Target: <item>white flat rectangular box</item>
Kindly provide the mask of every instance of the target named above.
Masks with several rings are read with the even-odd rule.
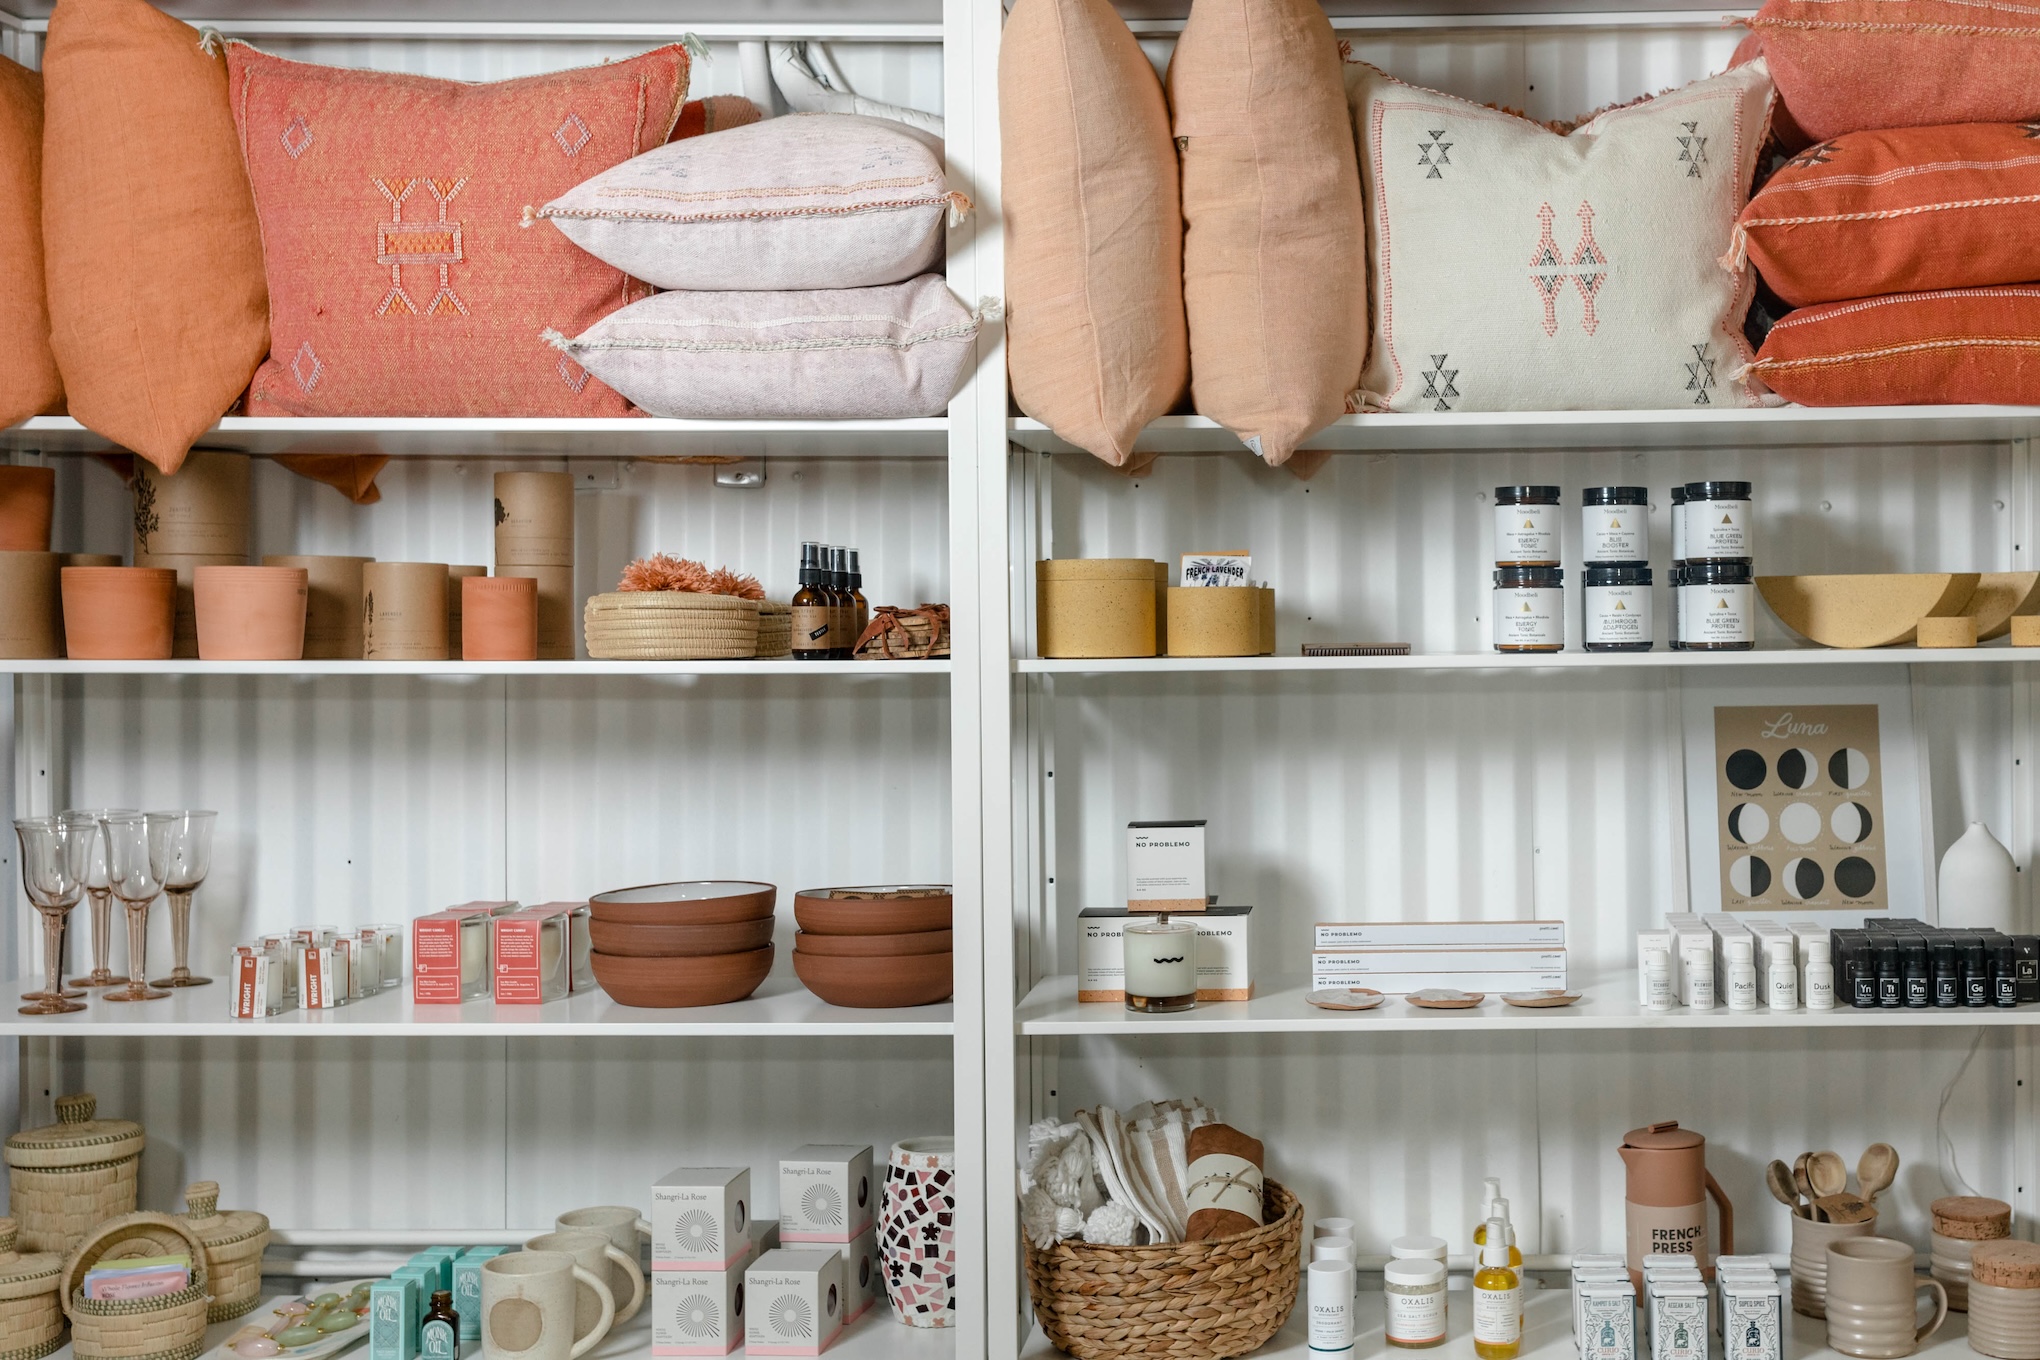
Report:
[[[1253,993],[1251,936],[1252,906],[1212,906],[1196,916],[1197,999],[1201,1002],[1251,1000]],[[1152,912],[1132,912],[1116,908],[1088,908],[1079,913],[1078,1002],[1124,1002],[1124,926],[1128,919],[1153,916]]]
[[[826,1249],[792,1250],[782,1248],[763,1255],[745,1271],[746,1313],[745,1337],[747,1353],[754,1356],[818,1356],[836,1339],[845,1324],[844,1258],[839,1251]]]
[[[1366,988],[1394,996],[1434,988],[1490,993],[1510,991],[1563,990],[1568,986],[1565,972],[1448,972],[1372,973],[1313,964],[1312,989]]]
[[[806,1145],[781,1158],[779,1172],[780,1213],[779,1230],[782,1243],[839,1245],[853,1242],[873,1221],[877,1197],[872,1168],[872,1151],[868,1145]]]
[[[1483,972],[1565,972],[1568,968],[1566,951],[1525,948],[1475,949],[1368,949],[1316,950],[1313,955],[1314,967],[1338,967],[1370,972],[1478,971]]]
[[[1127,908],[1137,911],[1202,912],[1207,904],[1206,887],[1205,820],[1130,822],[1127,826]]]
[[[1378,922],[1321,922],[1314,926],[1313,949],[1406,948],[1531,947],[1551,949],[1565,946],[1564,922],[1553,920],[1442,922],[1408,921]]]
[[[1627,1277],[1618,1280],[1589,1282],[1581,1287],[1578,1300],[1579,1334],[1578,1339],[1582,1360],[1637,1360],[1635,1328],[1635,1289]]]
[[[752,1250],[750,1169],[724,1168],[682,1168],[669,1173],[652,1187],[651,1217],[652,1231],[651,1256],[654,1271],[728,1270]]]

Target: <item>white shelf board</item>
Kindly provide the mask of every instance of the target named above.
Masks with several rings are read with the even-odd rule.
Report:
[[[834,458],[938,458],[947,456],[947,419],[796,421],[713,421],[642,418],[311,418],[227,417],[197,439],[196,447],[262,454],[297,453],[381,453],[399,457],[514,458],[704,456]],[[0,431],[0,449],[90,454],[113,450],[110,442],[68,417],[38,416]]]
[[[1770,447],[1998,442],[2040,434],[2040,408],[2016,406],[1902,406],[1898,407],[1705,409],[1348,415],[1303,443],[1310,449],[1393,452],[1548,449]],[[1136,448],[1154,452],[1199,453],[1242,451],[1243,445],[1229,432],[1207,417],[1178,415],[1152,421],[1138,438]],[[1076,451],[1039,421],[1017,417],[1008,423],[1011,442],[1039,452]]]
[[[174,990],[168,999],[115,1004],[91,995],[83,1012],[52,1016],[20,1016],[14,997],[43,986],[43,978],[20,979],[4,984],[0,1035],[22,1037],[152,1037],[393,1038],[485,1037],[946,1036],[953,1033],[953,1003],[889,1010],[848,1009],[827,1005],[790,976],[768,978],[749,1000],[721,1006],[664,1010],[625,1007],[598,990],[538,1006],[499,1006],[486,999],[455,1006],[414,1004],[408,988],[382,993],[334,1010],[293,1010],[257,1021],[228,1019],[229,988],[217,977],[212,985]]]
[[[0,659],[0,673],[62,675],[110,675],[347,677],[426,676],[468,678],[495,676],[528,677],[572,676],[577,677],[837,677],[870,679],[949,674],[949,660],[799,661],[783,658],[717,661],[608,661],[592,660],[520,662],[461,661],[265,661]]]
[[[1419,653],[1406,656],[1318,657],[1291,655],[1245,657],[1149,657],[1092,659],[1018,658],[1013,670],[1023,674],[1277,673],[1331,671],[1425,671],[1595,669],[1883,665],[1926,663],[2011,664],[2040,661],[2040,648],[2015,648],[2000,640],[1974,648],[1948,649],[1907,647],[1855,649],[1785,647],[1718,653],[1660,649],[1645,653],[1591,653],[1576,650],[1549,654],[1455,653]]]
[[[1636,977],[1630,972],[1611,981],[1580,986],[1584,998],[1568,1007],[1531,1009],[1508,1006],[1493,992],[1476,1008],[1446,1011],[1421,1009],[1394,995],[1367,1012],[1328,1011],[1307,1004],[1308,977],[1282,974],[1263,981],[1251,1001],[1204,1003],[1188,1012],[1160,1016],[1130,1012],[1120,1003],[1078,1003],[1074,975],[1054,975],[1039,982],[1019,1005],[1016,1032],[1028,1036],[1138,1035],[1355,1032],[1359,1033],[1497,1031],[1672,1031],[1798,1028],[1900,1029],[2040,1026],[2040,1007],[1870,1010],[1841,1007],[1831,1011],[1694,1011],[1680,1007],[1668,1012],[1645,1012],[1636,1000]]]

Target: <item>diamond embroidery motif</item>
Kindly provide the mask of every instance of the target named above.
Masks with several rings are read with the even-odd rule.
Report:
[[[282,132],[280,140],[287,153],[293,161],[298,160],[314,141],[310,126],[301,114],[295,118]]]
[[[323,362],[307,340],[302,343],[290,365],[290,371],[301,391],[308,395],[314,391],[323,373]]]
[[[576,157],[592,138],[592,132],[579,115],[571,112],[553,133],[554,139],[569,158]]]
[[[566,355],[562,355],[556,369],[564,383],[577,394],[583,391],[590,378],[588,371]]]
[[[1555,337],[1559,329],[1556,301],[1569,281],[1582,299],[1582,330],[1592,336],[1599,327],[1595,301],[1609,271],[1609,264],[1593,233],[1593,211],[1590,205],[1582,202],[1577,211],[1582,233],[1570,258],[1562,256],[1554,233],[1555,211],[1548,202],[1539,207],[1540,234],[1530,262],[1531,280],[1542,302],[1542,325],[1547,337]]]
[[[376,263],[389,267],[392,284],[375,310],[375,316],[420,315],[420,309],[405,287],[403,273],[405,265],[437,265],[439,286],[423,313],[432,316],[468,315],[468,308],[451,287],[451,266],[464,261],[463,223],[448,218],[448,209],[467,183],[467,178],[371,179],[390,207],[390,220],[377,224]],[[421,187],[437,203],[437,221],[406,222],[405,206]]]
[[[1698,122],[1682,122],[1686,134],[1677,138],[1682,148],[1678,161],[1687,165],[1687,177],[1702,177],[1702,171],[1707,162],[1705,149],[1708,138],[1697,133]]]
[[[1418,143],[1420,152],[1419,167],[1427,169],[1426,179],[1443,179],[1441,167],[1451,165],[1448,153],[1454,143],[1443,141],[1445,130],[1429,130],[1430,141]]]
[[[1420,371],[1426,385],[1419,400],[1435,402],[1434,411],[1451,411],[1451,401],[1459,399],[1461,395],[1454,384],[1459,371],[1445,368],[1448,354],[1432,354],[1432,368]]]
[[[1690,379],[1685,390],[1695,393],[1693,404],[1697,406],[1712,405],[1708,390],[1716,387],[1715,361],[1708,356],[1706,344],[1696,344],[1691,347],[1695,355],[1695,362],[1685,364]]]
[[[1787,163],[1788,167],[1803,168],[1827,164],[1833,160],[1837,144],[1831,140],[1809,147],[1791,158]],[[2029,137],[2036,134],[2028,132]]]

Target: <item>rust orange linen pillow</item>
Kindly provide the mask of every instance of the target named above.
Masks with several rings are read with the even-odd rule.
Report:
[[[1749,20],[1784,105],[1810,140],[1821,141],[1860,130],[1983,122],[2017,123],[2040,118],[2040,2],[2024,0],[1770,0]]]
[[[1771,288],[1790,306],[1898,293],[2026,282],[2040,279],[2040,141],[2034,129],[2014,124],[1965,124],[1851,133],[1808,148],[1779,169],[1744,208],[1736,236]]]
[[[42,81],[37,73],[0,57],[0,185],[6,189],[0,201],[0,425],[10,425],[34,415],[62,409],[62,384],[49,343],[49,318],[45,298],[41,214]]]
[[[42,166],[43,239],[51,347],[63,376],[69,413],[90,429],[173,473],[197,437],[233,408],[269,347],[268,313],[258,223],[229,108],[224,63],[201,48],[199,32],[140,0],[60,0],[51,16],[43,58],[45,109]]]
[[[722,131],[760,121],[762,115],[756,105],[742,96],[721,95],[685,102],[670,139],[675,141],[712,132]]]
[[[690,72],[686,49],[677,44],[600,66],[486,84],[308,65],[232,43],[227,51],[232,108],[255,194],[271,300],[271,355],[254,378],[250,415],[621,416],[628,403],[540,339],[548,326],[575,333],[651,290],[577,248],[549,224],[530,224],[527,211],[581,182],[668,140],[684,101]]]
[[[1773,326],[1748,374],[1792,402],[1819,407],[1900,404],[2040,404],[2040,287],[2001,287],[1913,293],[1827,304],[1795,311]]]

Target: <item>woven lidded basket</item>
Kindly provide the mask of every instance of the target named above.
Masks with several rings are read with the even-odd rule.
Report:
[[[1267,1343],[1283,1326],[1297,1300],[1304,1214],[1299,1199],[1275,1180],[1264,1185],[1265,1225],[1237,1235],[1202,1241],[1122,1247],[1064,1241],[1043,1252],[1026,1243],[1028,1285],[1037,1317],[1051,1343],[1081,1360],[1114,1360],[1118,1357],[1167,1357],[1178,1360],[1243,1356]]]
[[[209,1298],[205,1244],[183,1219],[158,1213],[133,1213],[106,1223],[93,1231],[65,1261],[61,1279],[63,1307],[71,1321],[73,1351],[78,1360],[195,1360],[204,1346]],[[139,1300],[97,1300],[84,1298],[83,1287],[88,1270],[104,1261],[185,1254],[191,1259],[192,1285],[174,1294]]]
[[[254,1310],[261,1297],[261,1261],[270,1238],[270,1223],[265,1215],[251,1211],[218,1211],[219,1187],[216,1182],[195,1182],[185,1190],[187,1225],[204,1243],[207,1271],[213,1297],[208,1312],[208,1322],[230,1321]]]
[[[791,605],[767,601],[759,604],[759,630],[755,656],[762,659],[787,658],[791,653]]]
[[[589,656],[599,659],[638,660],[750,659],[758,653],[759,602],[729,596],[677,591],[640,591],[599,594],[589,597],[583,615]]]
[[[0,1218],[0,1360],[37,1360],[61,1347],[65,1325],[59,1294],[63,1258],[55,1253],[18,1254],[16,1250],[17,1225],[12,1218]]]
[[[129,1120],[96,1120],[96,1098],[89,1094],[72,1094],[55,1101],[59,1123],[11,1135],[3,1150],[9,1170],[10,1212],[17,1222],[20,1246],[27,1251],[70,1253],[96,1225],[136,1210],[138,1162],[146,1140],[142,1126]]]

